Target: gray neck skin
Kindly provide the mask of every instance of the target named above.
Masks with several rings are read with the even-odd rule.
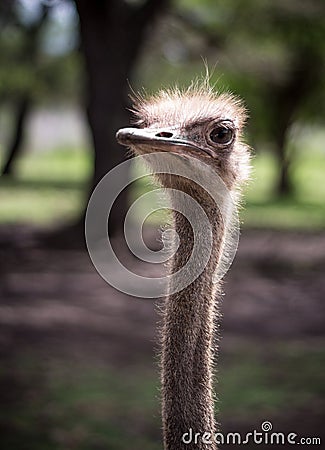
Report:
[[[213,228],[213,243],[211,257],[203,273],[190,285],[181,292],[169,295],[166,300],[163,319],[162,336],[162,408],[164,443],[165,450],[217,450],[216,444],[204,443],[204,433],[214,433],[215,429],[213,408],[214,404],[212,390],[212,370],[214,321],[217,313],[216,302],[216,295],[221,286],[212,284],[212,277],[217,265],[220,255],[220,248],[223,235],[223,227],[216,210],[209,207],[205,209]],[[193,241],[192,227],[181,214],[174,212],[174,225],[180,239],[180,245],[171,267],[172,273],[185,264],[189,255]],[[188,433],[192,428],[192,443],[182,443],[183,433]],[[195,443],[195,433],[201,434]],[[186,434],[185,438],[190,441],[190,435]]]

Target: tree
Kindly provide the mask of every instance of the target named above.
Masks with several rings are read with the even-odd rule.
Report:
[[[292,124],[298,120],[310,120],[310,112],[317,121],[322,120],[325,110],[323,106],[316,102],[311,110],[309,100],[313,97],[318,96],[320,101],[323,96],[322,92],[325,87],[324,79],[325,75],[325,18],[325,8],[324,3],[318,0],[314,0],[309,4],[290,8],[286,5],[278,4],[270,18],[270,24],[273,28],[274,38],[286,50],[288,61],[285,75],[280,82],[269,84],[267,91],[267,98],[270,111],[269,136],[273,136],[275,151],[278,160],[279,170],[278,182],[275,190],[279,196],[293,194],[294,188],[290,176],[290,167],[292,163],[293,154],[288,152],[289,135]]]
[[[19,0],[6,0],[0,3],[0,106],[9,113],[12,124],[8,141],[5,145],[7,147],[6,158],[1,170],[2,174],[13,176],[15,172],[15,163],[23,149],[26,131],[26,124],[31,111],[40,103],[45,104],[54,99],[74,100],[78,95],[78,75],[80,71],[76,49],[77,43],[74,27],[70,23],[69,30],[69,41],[75,45],[62,45],[62,37],[60,50],[55,52],[49,45],[51,33],[55,34],[58,26],[52,15],[56,5],[61,6],[62,2],[48,7],[51,3],[23,2]]]
[[[16,58],[22,61],[34,71],[38,63],[40,36],[41,31],[48,15],[48,6],[42,6],[39,16],[30,24],[25,24],[19,20],[19,15],[17,12],[17,5],[14,3],[4,3],[2,6],[1,17],[19,25],[23,35],[22,45],[18,46],[18,50]],[[11,175],[13,170],[13,166],[16,159],[21,152],[23,144],[25,131],[25,124],[33,102],[32,91],[29,86],[16,92],[13,99],[14,105],[14,116],[13,120],[14,124],[11,138],[8,146],[7,157],[3,166],[2,171],[2,175]]]
[[[105,0],[75,0],[80,20],[81,46],[84,55],[87,78],[86,92],[87,98],[87,113],[94,144],[94,172],[91,187],[91,191],[105,174],[125,159],[125,154],[121,147],[115,141],[115,131],[128,123],[129,119],[127,111],[128,101],[127,97],[128,87],[127,80],[130,79],[142,44],[146,36],[147,28],[152,25],[159,12],[166,6],[168,0],[148,0],[144,2],[127,2],[120,0],[113,1]],[[110,232],[113,234],[121,230],[127,207],[127,192],[123,191],[117,207],[113,209],[110,219]],[[125,172],[125,185],[129,174]]]

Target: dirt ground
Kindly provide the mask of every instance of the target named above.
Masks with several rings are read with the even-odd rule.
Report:
[[[65,339],[65,331],[77,340],[83,336],[99,350],[104,344],[106,356],[120,363],[130,343],[136,352],[131,356],[135,358],[138,350],[141,354],[154,338],[157,319],[155,301],[138,299],[118,292],[99,277],[93,266],[86,251],[79,251],[47,249],[40,246],[37,231],[31,229],[10,227],[0,230],[1,280],[0,290],[1,300],[0,313],[1,328],[6,330],[1,339],[15,346],[15,339],[33,339],[42,334],[40,345],[45,345],[44,338],[49,340],[46,345]],[[325,234],[297,233],[249,230],[242,233],[239,249],[232,267],[225,279],[225,295],[222,306],[223,317],[222,326],[223,332],[245,335],[259,335],[279,338],[324,336],[325,330]],[[108,356],[106,344],[102,342],[105,335],[109,340],[110,344]],[[159,265],[155,270],[157,276],[164,271]],[[139,260],[134,260],[133,264],[139,266]],[[130,358],[128,350],[125,359]],[[131,343],[126,341],[132,336]]]
[[[81,250],[48,249],[40,245],[38,230],[25,227],[7,227],[0,228],[0,353],[2,361],[26,350],[35,352],[45,357],[49,354],[71,359],[104,359],[117,368],[127,367],[154,354],[157,342],[156,325],[159,318],[156,301],[133,298],[118,292],[103,281],[94,269],[86,252]],[[284,232],[244,230],[234,264],[226,277],[224,286],[225,294],[222,305],[222,332],[224,336],[221,347],[221,351],[241,339],[250,338],[265,340],[289,341],[293,339],[317,344],[324,341],[325,329],[325,233]],[[319,429],[324,418],[318,416],[310,426],[310,431]],[[158,266],[157,275],[164,269]],[[134,260],[134,264],[139,266],[139,262]]]

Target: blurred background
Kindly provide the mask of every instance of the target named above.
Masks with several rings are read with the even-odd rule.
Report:
[[[246,136],[254,152],[252,179],[244,193],[241,240],[235,262],[226,277],[218,374],[216,410],[224,431],[251,432],[265,420],[272,421],[274,431],[293,432],[305,437],[324,436],[325,290],[325,5],[323,0],[227,0],[74,0],[2,0],[0,4],[0,297],[0,447],[7,450],[74,449],[154,450],[162,449],[158,375],[158,302],[131,298],[111,288],[96,274],[84,246],[83,227],[85,208],[93,188],[106,172],[126,158],[124,150],[115,143],[115,130],[129,124],[130,92],[145,89],[148,93],[173,85],[188,86],[191,80],[205,72],[204,60],[211,69],[211,81],[222,91],[229,90],[243,97],[250,113]],[[110,221],[110,234],[119,241],[125,214],[131,201],[151,187],[144,179],[122,193]],[[161,215],[149,217],[145,227],[147,244],[156,247]],[[130,256],[133,265],[148,273],[153,270]],[[153,269],[157,275],[164,270],[160,267]]]

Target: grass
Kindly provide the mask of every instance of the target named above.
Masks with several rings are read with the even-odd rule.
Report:
[[[55,151],[44,153],[31,153],[23,157],[18,161],[17,176],[13,179],[3,176],[0,180],[1,207],[0,214],[0,223],[20,223],[41,225],[67,221],[80,213],[85,198],[87,181],[91,168],[90,155],[85,151],[73,149],[59,149]]]
[[[15,391],[15,401],[2,403],[0,421],[4,423],[1,448],[12,449],[21,448],[28,449],[100,449],[111,448],[122,450],[130,448],[134,450],[156,450],[161,449],[160,412],[157,376],[150,361],[145,367],[137,366],[129,370],[115,371],[99,364],[72,363],[68,361],[43,361],[26,354],[8,368],[3,364],[0,373],[0,386],[6,387],[5,392]],[[256,426],[260,418],[290,417],[300,410],[306,409],[315,413],[318,405],[325,392],[322,373],[325,361],[325,349],[292,342],[284,345],[270,345],[265,349],[253,342],[244,342],[237,348],[222,354],[219,375],[220,381],[218,389],[220,400],[218,406],[224,425],[229,419],[233,423],[244,421],[249,426]]]
[[[252,180],[247,187],[245,195],[246,203],[241,215],[244,225],[250,227],[268,227],[281,229],[324,228],[325,224],[325,186],[322,181],[325,168],[325,155],[316,150],[311,153],[299,153],[292,167],[292,176],[295,192],[293,197],[274,198],[274,188],[277,177],[276,162],[274,156],[269,153],[263,153],[253,159],[253,167]]]
[[[311,348],[301,343],[282,343],[277,345],[265,345],[264,350],[257,347],[248,349],[244,346],[241,353],[239,348],[226,356],[221,365],[219,386],[221,401],[220,409],[225,421],[234,414],[238,417],[251,420],[258,415],[266,417],[276,415],[281,412],[289,415],[298,410],[306,408],[324,398],[325,388],[322,378],[322,368],[325,362],[325,350],[319,347]]]
[[[89,152],[73,149],[59,149],[55,151],[43,153],[31,153],[22,157],[18,164],[16,179],[0,178],[1,207],[0,212],[0,223],[21,223],[45,225],[54,223],[67,221],[77,216],[82,209],[87,194],[87,182],[91,169],[91,158]],[[295,197],[276,199],[273,194],[273,190],[276,180],[276,165],[273,155],[269,153],[262,153],[254,158],[252,180],[246,190],[244,207],[241,213],[241,218],[245,227],[261,227],[285,229],[323,229],[325,222],[325,185],[322,180],[325,172],[325,154],[314,148],[311,152],[301,152],[296,159],[292,172],[295,188]],[[146,179],[142,178],[134,185],[131,195],[132,199],[151,189]],[[156,213],[149,219],[155,223],[159,222],[164,218],[163,214]],[[141,216],[146,202],[136,212]],[[157,208],[160,203],[157,199]]]

